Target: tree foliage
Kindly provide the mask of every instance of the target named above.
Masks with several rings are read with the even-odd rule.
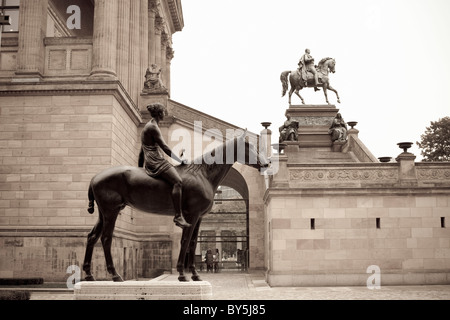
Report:
[[[421,137],[421,141],[416,143],[421,150],[421,154],[423,157],[423,161],[450,161],[450,117],[446,116],[438,121],[432,121],[430,126],[426,128],[425,133]]]

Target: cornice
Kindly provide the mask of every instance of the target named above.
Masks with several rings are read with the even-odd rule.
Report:
[[[171,17],[175,30],[175,32],[179,31],[183,31],[182,30],[184,26],[184,23],[182,10],[181,1],[177,0],[167,0]]]

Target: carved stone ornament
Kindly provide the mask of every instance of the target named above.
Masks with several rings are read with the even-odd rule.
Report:
[[[418,168],[417,171],[418,178],[422,180],[449,180],[450,178],[450,169],[426,169]]]
[[[168,91],[166,87],[164,86],[160,77],[161,73],[162,73],[162,69],[157,66],[156,64],[152,64],[151,68],[148,68],[146,72],[143,92],[146,93],[167,93]]]
[[[166,52],[166,57],[168,61],[171,61],[174,57],[174,51],[172,47],[168,46],[167,45]]]
[[[336,169],[330,170],[311,170],[295,169],[290,171],[290,180],[313,181],[352,181],[356,180],[371,181],[394,180],[398,180],[398,170],[393,169],[391,170],[343,170]]]
[[[330,126],[332,123],[334,118],[332,117],[315,116],[295,117],[295,116],[291,118],[299,123],[299,126]]]

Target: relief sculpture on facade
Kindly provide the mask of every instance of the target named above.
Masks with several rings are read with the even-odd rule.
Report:
[[[290,180],[311,181],[341,181],[364,180],[371,180],[375,181],[386,180],[398,180],[398,174],[397,170],[359,170],[361,169],[354,170],[342,170],[338,169],[330,170],[311,170],[295,169],[290,171]]]

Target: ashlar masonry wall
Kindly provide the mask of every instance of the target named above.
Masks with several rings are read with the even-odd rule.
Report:
[[[124,107],[124,103],[118,95],[106,92],[91,90],[67,95],[34,93],[4,96],[0,97],[0,164],[0,256],[0,277],[43,277],[47,281],[66,281],[68,266],[73,265],[82,266],[87,234],[96,222],[98,212],[91,215],[86,210],[88,205],[87,192],[91,178],[103,169],[120,164],[136,165],[138,156],[138,119]],[[170,269],[171,243],[167,237],[145,237],[135,233],[139,213],[127,208],[118,217],[113,245],[113,255],[118,271],[128,278],[147,276],[156,269]],[[106,272],[103,251],[99,242],[94,251],[93,270],[98,279],[109,278]],[[135,266],[140,260],[143,266]]]
[[[273,286],[306,286],[365,285],[372,272],[371,265],[379,268],[381,285],[430,284],[450,284],[450,192],[449,183],[450,167],[446,164],[413,164],[415,180],[403,181],[401,163],[384,164],[362,164],[335,166],[306,165],[287,168],[288,174],[284,185],[273,182],[265,195],[268,241],[266,249],[267,258],[266,265],[268,283]]]

